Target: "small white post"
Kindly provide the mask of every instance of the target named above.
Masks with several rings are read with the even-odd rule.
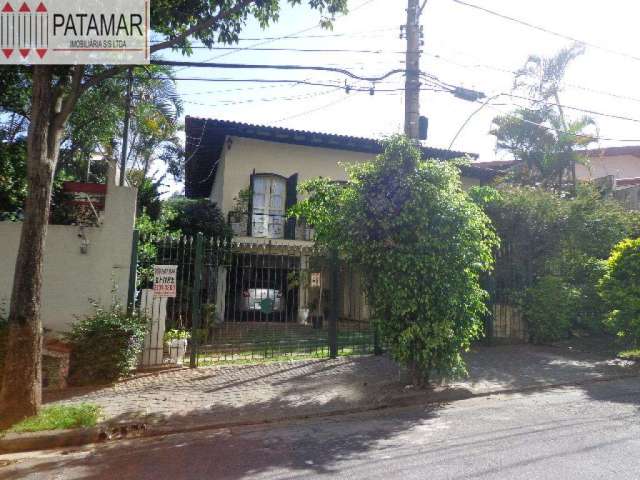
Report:
[[[165,328],[167,298],[162,297],[158,298],[154,297],[153,289],[143,289],[141,297],[141,312],[150,320],[150,327],[148,332],[145,337],[142,358],[142,367],[162,366],[163,362],[164,336]]]

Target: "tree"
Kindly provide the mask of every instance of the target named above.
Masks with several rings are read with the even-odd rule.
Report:
[[[58,161],[65,126],[83,95],[126,70],[126,66],[97,66],[77,65],[69,66],[37,65],[30,70],[31,95],[27,141],[27,178],[28,192],[24,211],[25,215],[17,257],[9,317],[8,343],[0,401],[0,427],[8,425],[37,412],[41,403],[41,327],[40,312],[43,258],[53,179]],[[255,17],[263,28],[277,20],[281,4],[280,0],[214,0],[195,2],[156,0],[151,11],[151,29],[166,38],[151,47],[151,54],[171,47],[187,54],[191,52],[190,41],[195,39],[210,47],[216,42],[225,44],[237,42],[239,33],[250,17]],[[323,14],[321,22],[324,26],[330,26],[333,14],[346,11],[346,0],[308,0],[309,7]],[[292,5],[300,5],[303,0],[287,0]]]
[[[198,233],[203,233],[206,237],[223,238],[230,238],[230,229],[222,213],[215,203],[211,203],[208,199],[190,199],[182,197],[174,197],[164,202],[163,205],[164,214],[167,219],[168,230],[181,232],[181,234],[189,236],[194,236]]]
[[[522,164],[511,180],[524,185],[539,185],[561,192],[566,188],[566,178],[570,179],[569,184],[574,194],[576,187],[575,165],[585,161],[578,151],[594,141],[594,136],[586,131],[595,128],[595,122],[589,117],[584,116],[576,119],[567,119],[559,98],[565,73],[570,62],[583,53],[585,49],[579,45],[560,50],[555,56],[547,58],[533,55],[528,58],[524,66],[515,73],[514,91],[526,95],[529,99],[527,106],[517,108],[514,112],[496,117],[491,133],[496,136],[498,149],[510,152],[516,160],[520,160]]]
[[[104,181],[107,173],[106,162],[92,162],[100,152],[103,158],[119,158],[118,147],[114,140],[122,135],[125,104],[123,100],[126,90],[126,82],[116,77],[107,80],[81,97],[65,127],[58,164],[56,168],[53,198],[60,197],[63,180]],[[133,68],[133,102],[131,120],[131,140],[128,157],[130,167],[139,169],[146,176],[150,175],[150,167],[156,159],[165,164],[167,172],[179,181],[183,175],[183,152],[177,135],[182,103],[176,92],[171,68],[160,66],[151,66],[144,68]],[[0,123],[0,212],[0,218],[20,220],[26,194],[26,129],[28,125],[29,97],[23,91],[31,91],[26,72],[19,70],[10,76],[0,68],[0,83],[6,86],[6,91],[0,94],[0,113],[5,112],[6,121]],[[97,117],[95,111],[101,111]]]
[[[493,263],[492,250],[498,243],[488,218],[463,190],[457,165],[447,162],[422,160],[420,151],[406,137],[396,137],[385,143],[384,152],[373,161],[347,167],[349,181],[344,186],[325,179],[316,179],[301,185],[302,191],[310,197],[293,207],[291,214],[304,217],[315,228],[319,244],[339,252],[343,260],[354,265],[363,277],[368,305],[394,358],[410,368],[415,383],[420,384],[434,371],[444,374],[458,374],[466,371],[461,354],[481,334],[486,294],[479,284],[480,274],[490,269]]]

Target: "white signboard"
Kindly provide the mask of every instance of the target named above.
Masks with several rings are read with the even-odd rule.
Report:
[[[319,272],[313,272],[312,274],[311,272],[310,282],[310,286],[313,287],[320,287],[321,285],[321,273]]]
[[[149,0],[0,0],[0,64],[149,64]]]
[[[154,265],[154,280],[153,287],[154,297],[168,297],[175,298],[177,290],[177,265]]]

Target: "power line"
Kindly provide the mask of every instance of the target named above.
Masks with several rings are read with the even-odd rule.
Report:
[[[316,53],[351,53],[374,54],[406,54],[406,51],[399,51],[376,49],[378,50],[366,49],[337,49],[305,48],[272,47],[244,47],[242,51],[264,51],[287,52]],[[213,51],[237,51],[239,47],[218,47],[196,46],[192,46],[193,49],[205,49]]]
[[[497,17],[522,25],[535,30],[539,31],[567,40],[586,46],[600,50],[608,53],[613,54],[638,61],[640,61],[640,57],[616,50],[611,49],[603,46],[586,41],[578,39],[569,35],[557,32],[544,27],[539,26],[517,18],[512,17],[478,5],[465,2],[461,0],[451,0],[454,2],[461,5],[472,8]]]
[[[637,123],[640,123],[640,119],[618,115],[616,114],[605,113],[597,111],[574,106],[570,105],[562,104],[555,103],[524,96],[511,93],[502,93],[499,95],[502,95],[529,101],[536,103],[541,103],[550,106],[554,106],[568,109],[592,115],[594,115],[620,120],[629,121]]]
[[[486,105],[504,116],[518,120],[531,125],[537,126],[548,131],[552,131],[565,134],[579,138],[591,138],[595,141],[608,141],[626,143],[640,143],[640,138],[636,139],[621,139],[611,138],[581,134],[578,134],[561,129],[552,128],[546,125],[534,122],[523,118],[514,114],[506,113],[494,107],[499,105],[512,106],[519,106],[515,104],[494,104],[490,103]],[[478,101],[477,103],[482,103]]]
[[[427,56],[467,69],[486,69],[507,74],[516,75],[517,71],[497,66],[484,63],[468,64],[457,62],[440,54],[426,53]],[[640,98],[607,91],[570,83],[564,83],[564,87],[581,90],[589,93],[593,93],[614,98],[640,103]]]
[[[294,35],[296,34],[274,37],[246,37],[237,39],[239,42],[246,41],[261,41],[272,40],[297,39],[331,38],[350,37],[360,36],[372,33],[388,32],[397,30],[397,27],[388,27],[376,29],[359,31],[355,32],[331,33],[308,35]],[[151,44],[160,43],[165,40],[152,40]],[[192,46],[192,48],[209,48],[207,47],[202,47],[198,46],[196,47]],[[236,49],[246,49],[243,47],[236,47]],[[317,26],[312,27],[317,29]]]
[[[184,103],[210,107],[215,107],[220,105],[229,106],[241,104],[260,102],[285,101],[299,100],[312,98],[336,92],[335,88],[330,90],[326,90],[319,92],[295,96],[287,96],[283,97],[281,96],[252,99],[233,101],[221,101],[216,105],[193,101],[183,100]]]
[[[233,51],[227,52],[210,58],[206,60],[208,62],[219,59],[237,52],[240,51],[248,49],[246,48],[258,47],[272,43],[276,41],[285,39],[302,34],[320,27],[319,23],[288,35],[285,35],[281,37],[276,37],[263,41],[258,42],[260,43],[253,44],[248,47],[240,47]],[[365,1],[352,9],[349,13],[352,13],[377,0],[365,0]],[[340,18],[346,15],[342,14],[337,17]]]
[[[406,69],[397,69],[391,70],[380,76],[368,77],[363,77],[345,69],[333,67],[317,66],[289,65],[260,64],[220,63],[182,61],[156,60],[151,60],[152,64],[177,67],[194,68],[210,68],[233,69],[265,69],[288,70],[303,70],[324,71],[328,72],[339,73],[354,79],[369,82],[374,82],[382,80],[399,73],[405,73]]]
[[[316,112],[343,102],[354,97],[346,96],[337,100],[321,106],[308,110],[302,112],[294,115],[282,118],[278,120],[274,121],[274,123],[278,123],[296,118],[307,115],[311,113],[315,113]]]

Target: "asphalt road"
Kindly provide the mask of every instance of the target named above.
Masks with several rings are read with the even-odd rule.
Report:
[[[0,479],[171,479],[254,479],[341,478],[369,480],[471,478],[502,479],[640,479],[640,378],[632,378],[552,390],[469,399],[444,405],[398,409],[274,426],[251,427],[130,441],[66,451],[40,452],[0,457]]]

